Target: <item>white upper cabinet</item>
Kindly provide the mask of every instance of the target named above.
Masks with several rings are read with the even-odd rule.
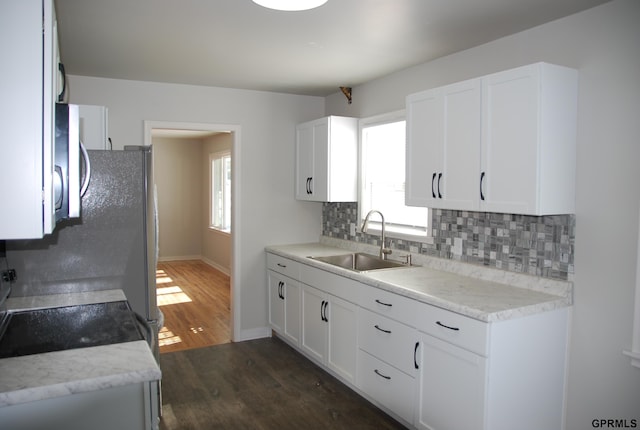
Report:
[[[568,68],[542,63],[536,64],[487,76],[483,81],[483,101],[482,170],[483,176],[480,207],[483,211],[539,215],[575,213],[575,174],[577,111],[577,71]]]
[[[301,124],[296,127],[296,179],[295,190],[296,198],[300,200],[330,202],[357,201],[357,118],[330,116]]]
[[[479,186],[471,186],[478,181],[480,165],[481,83],[479,79],[474,79],[408,96],[407,105],[408,145],[407,150],[407,173],[406,202],[410,205],[452,209],[469,209],[476,204]]]
[[[575,213],[575,165],[577,110],[577,71],[545,63],[537,63],[412,95],[407,98],[407,204],[437,208],[536,215]]]
[[[40,238],[52,232],[55,225],[55,213],[53,191],[53,177],[54,117],[57,86],[58,51],[53,0],[34,1],[4,0],[0,4],[0,38],[4,41],[0,47],[0,55],[5,65],[0,73],[0,89],[4,99],[0,112],[0,159],[5,161],[0,172],[0,183],[4,184],[3,199],[5,203],[0,211],[0,239],[17,239]]]

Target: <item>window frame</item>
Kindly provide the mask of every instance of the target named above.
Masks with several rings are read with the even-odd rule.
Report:
[[[365,118],[361,118],[358,122],[358,220],[357,231],[362,233],[361,227],[366,215],[363,209],[363,178],[364,168],[363,145],[363,130],[368,127],[387,124],[402,121],[406,121],[406,111],[403,109],[395,111]],[[431,230],[431,209],[426,207],[427,213],[426,225],[423,229],[404,225],[394,224],[385,218],[385,234],[387,238],[394,238],[423,243],[427,242],[432,235]],[[378,215],[369,219],[367,234],[377,235],[381,235],[381,222]],[[405,149],[406,147],[406,134],[405,136]],[[406,158],[406,148],[405,150],[405,160]]]
[[[224,228],[214,225],[213,220],[215,199],[214,196],[214,186],[213,182],[214,178],[214,161],[219,160],[224,160],[224,158],[229,158],[229,173],[231,176],[231,168],[232,164],[231,159],[231,150],[223,150],[209,153],[209,190],[208,194],[209,198],[209,206],[208,229],[225,234],[231,234],[232,225],[231,210],[231,202],[229,199],[229,204],[226,208],[224,202],[226,202],[227,198],[223,197],[223,217],[229,217],[229,224],[228,228]],[[231,183],[228,191],[230,200],[231,197]]]

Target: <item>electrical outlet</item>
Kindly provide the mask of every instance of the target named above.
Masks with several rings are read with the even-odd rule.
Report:
[[[0,278],[5,282],[12,282],[16,280],[17,278],[17,274],[15,270],[16,269],[8,269],[8,270],[0,272]]]

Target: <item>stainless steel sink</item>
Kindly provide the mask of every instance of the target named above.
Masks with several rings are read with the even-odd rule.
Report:
[[[376,256],[364,253],[350,253],[352,254],[347,254],[327,256],[313,256],[309,258],[346,269],[360,272],[385,269],[403,267],[408,267],[407,265],[396,261],[384,260]]]

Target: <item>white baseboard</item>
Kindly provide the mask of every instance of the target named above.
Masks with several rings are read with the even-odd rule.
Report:
[[[219,271],[230,277],[230,269],[222,266],[211,260],[201,255],[192,255],[190,256],[176,256],[162,257],[158,258],[158,262],[181,261],[193,260],[197,260],[201,261]]]
[[[232,340],[235,342],[245,341],[262,338],[271,337],[271,327],[259,327],[257,328],[249,329],[245,330],[241,330],[240,333],[239,338]]]
[[[200,255],[193,255],[189,256],[176,256],[160,257],[158,258],[158,262],[176,261],[197,260],[202,260],[202,256]]]
[[[224,267],[209,259],[204,257],[201,257],[201,261],[202,261],[208,265],[221,272],[227,275],[228,276],[230,276],[230,272],[229,268]]]

